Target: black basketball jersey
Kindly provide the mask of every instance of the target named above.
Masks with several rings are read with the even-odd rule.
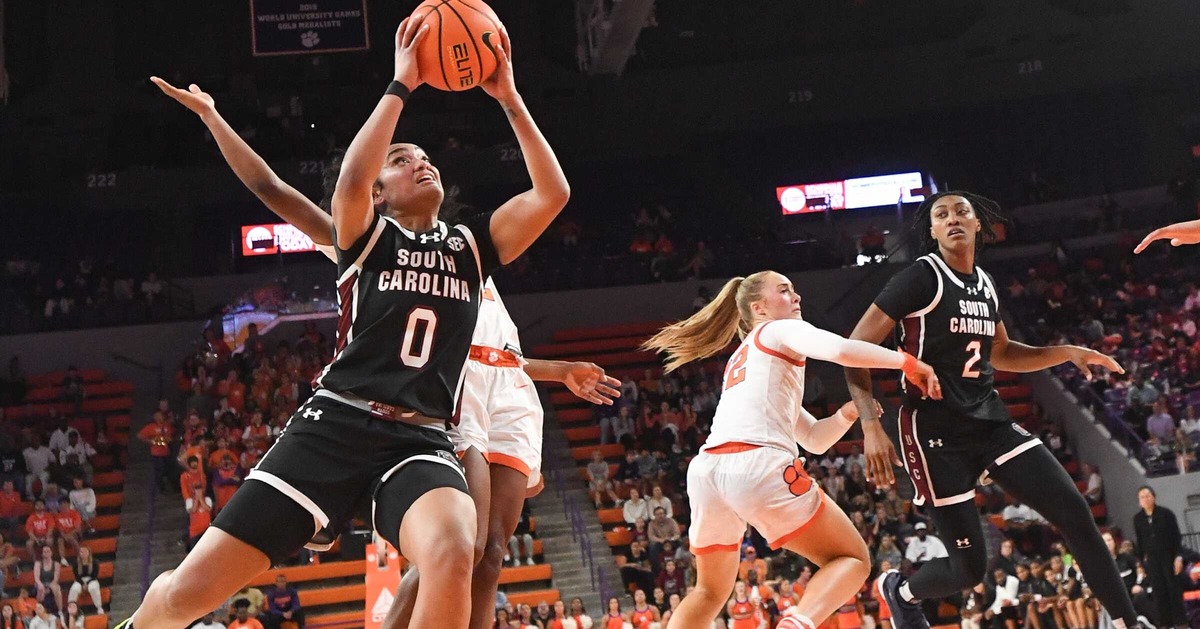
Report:
[[[994,388],[990,355],[996,328],[1002,321],[999,311],[999,297],[991,277],[977,266],[970,276],[956,273],[937,253],[922,257],[892,278],[874,303],[897,322],[897,345],[932,366],[939,377],[943,394],[942,401],[922,400],[920,392],[900,378],[907,397],[905,404],[914,408],[935,404],[969,417],[992,421],[1011,421],[1007,409]]]
[[[489,230],[490,212],[451,227],[440,221],[428,233],[414,234],[391,218],[379,215],[364,235],[349,250],[338,249],[339,280],[337,284],[339,315],[334,358],[317,379],[319,385],[332,391],[351,394],[367,400],[414,410],[431,418],[454,419],[480,303],[483,280],[500,265]]]

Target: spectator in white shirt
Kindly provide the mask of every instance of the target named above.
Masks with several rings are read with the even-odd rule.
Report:
[[[50,436],[48,445],[49,449],[57,453],[68,446],[68,434],[76,431],[68,427],[66,418],[62,418],[58,420],[58,425],[55,431]]]
[[[141,283],[141,291],[147,302],[152,303],[156,301],[162,293],[164,288],[162,281],[158,277],[156,273],[150,272],[146,280]]]
[[[29,497],[34,497],[34,480],[40,480],[43,488],[49,483],[49,475],[48,470],[52,461],[53,453],[49,448],[41,444],[40,438],[35,435],[30,439],[30,446],[24,449],[23,453],[27,469],[26,484],[26,492]]]
[[[1019,503],[1007,505],[1001,514],[1006,524],[1006,532],[1020,546],[1025,539],[1032,543],[1034,549],[1041,549],[1044,538],[1043,526],[1047,524],[1046,520],[1038,513],[1027,505]]]
[[[995,569],[993,573],[993,581],[990,589],[994,590],[994,596],[989,608],[985,614],[985,618],[992,620],[992,627],[1002,627],[1006,629],[1016,629],[1017,624],[1019,597],[1018,591],[1019,581],[1016,577],[1008,574],[1002,569]]]
[[[651,517],[651,513],[648,502],[644,499],[636,489],[630,489],[630,498],[623,504],[623,518],[627,523],[632,524],[639,520],[649,521]]]
[[[858,445],[852,445],[850,453],[846,458],[845,463],[846,469],[850,469],[856,464],[865,470],[867,466],[865,456]]]
[[[1102,504],[1103,500],[1103,481],[1097,469],[1094,465],[1086,462],[1082,464],[1087,481],[1084,496],[1088,503],[1092,505]]]
[[[914,568],[932,559],[948,557],[948,552],[942,541],[935,536],[929,535],[927,525],[923,522],[918,522],[915,526],[916,537],[909,539],[904,557],[914,564]]]
[[[68,434],[68,444],[59,451],[59,461],[61,465],[77,464],[83,471],[86,482],[90,484],[92,480],[94,470],[90,461],[97,453],[96,449],[90,444],[83,440],[77,431],[71,430]],[[77,459],[73,462],[69,459],[73,456]]]
[[[1190,284],[1188,293],[1184,303],[1184,311],[1190,311],[1200,309],[1200,290],[1197,290],[1196,286]]]
[[[94,532],[94,528],[92,522],[96,516],[97,503],[95,491],[89,486],[85,485],[84,479],[76,477],[73,481],[73,488],[68,493],[70,505],[80,514],[84,526],[88,527],[90,532]]]
[[[650,512],[653,513],[658,508],[663,508],[667,518],[673,518],[673,510],[671,500],[663,495],[661,486],[655,485],[652,489],[652,497],[646,500]]]
[[[630,412],[630,406],[621,406],[616,413],[602,418],[599,423],[601,444],[614,443],[620,443],[623,436],[627,435],[632,437],[634,429],[633,422]]]
[[[1186,407],[1185,417],[1180,421],[1179,428],[1195,443],[1200,445],[1200,420],[1197,416],[1196,408],[1193,406]]]

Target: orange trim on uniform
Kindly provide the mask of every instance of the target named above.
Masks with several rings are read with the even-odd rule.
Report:
[[[494,367],[515,368],[521,368],[522,365],[520,359],[512,352],[506,350],[484,346],[476,345],[471,345],[469,355],[469,359]]]
[[[489,287],[484,287],[482,293],[483,299],[491,301],[495,301],[495,297],[493,292]]]
[[[693,555],[705,555],[717,552],[736,552],[740,550],[740,544],[733,544],[731,545],[713,545],[702,547],[692,547],[691,551]]]
[[[704,449],[704,453],[711,454],[731,454],[749,451],[760,448],[762,446],[740,442],[727,442],[711,448]]]
[[[773,550],[778,549],[788,542],[802,534],[806,528],[815,521],[825,507],[827,500],[823,491],[820,495],[820,503],[810,519],[796,529],[775,540],[768,543]]]
[[[771,356],[778,358],[798,367],[805,367],[807,360],[794,358],[776,350],[768,348],[762,344],[759,337],[761,332],[769,323],[759,328],[755,331],[753,340],[757,349]]]
[[[523,474],[527,477],[531,475],[532,471],[530,467],[519,458],[506,454],[495,452],[486,453],[486,457],[489,463],[501,465],[515,470]]]

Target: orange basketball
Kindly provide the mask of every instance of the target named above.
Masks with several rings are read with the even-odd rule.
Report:
[[[497,66],[494,48],[499,45],[500,21],[491,8],[481,0],[426,0],[417,7],[412,16],[431,28],[419,47],[418,56],[422,82],[445,91],[463,91],[474,87],[491,76]]]

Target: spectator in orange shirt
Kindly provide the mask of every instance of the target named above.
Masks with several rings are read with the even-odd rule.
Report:
[[[240,463],[241,467],[248,470],[254,468],[257,464],[266,450],[264,440],[252,440],[247,442],[246,449],[241,456]]]
[[[185,504],[189,517],[189,522],[187,546],[188,551],[192,550],[198,542],[200,538],[210,525],[212,517],[212,500],[203,494],[203,489],[197,489],[190,498],[186,500]]]
[[[755,570],[761,579],[766,579],[768,574],[768,569],[766,561],[757,557],[757,551],[753,546],[747,545],[744,549],[744,558],[739,565],[738,575],[739,580],[746,581],[750,570]]]
[[[258,439],[267,440],[270,434],[269,426],[264,423],[263,415],[261,411],[255,411],[251,416],[250,423],[245,429],[243,433],[243,441],[248,444],[253,441]]]
[[[153,422],[143,427],[138,433],[138,438],[149,445],[152,457],[154,476],[158,483],[161,491],[165,493],[167,491],[168,483],[173,468],[171,459],[172,451],[171,445],[174,440],[174,428],[167,420],[166,415],[160,409],[153,413]]]
[[[36,557],[35,548],[39,546],[51,547],[54,541],[55,524],[54,517],[46,511],[45,504],[41,499],[34,502],[34,512],[26,519],[25,527],[28,537],[26,545],[31,556]]]
[[[233,458],[224,458],[221,467],[214,471],[213,486],[215,497],[215,511],[218,512],[227,504],[243,481],[242,476]]]
[[[82,519],[79,513],[72,508],[68,502],[60,503],[59,509],[54,515],[54,519],[59,555],[62,559],[63,565],[67,565],[65,547],[68,543],[78,551],[82,534]]]
[[[216,448],[208,457],[207,467],[210,471],[214,471],[223,467],[224,460],[228,459],[236,463],[238,458],[237,454],[233,450],[229,449],[229,444],[226,438],[222,437],[217,439],[216,444]]]
[[[5,533],[9,533],[19,525],[23,517],[22,512],[22,495],[16,491],[13,481],[6,480],[0,493],[0,527]]]
[[[24,629],[24,623],[17,612],[15,607],[10,603],[5,603],[0,609],[0,629]]]
[[[243,604],[236,606],[236,618],[228,625],[228,629],[264,629],[263,625],[255,618],[249,616],[248,605]]]
[[[179,481],[182,499],[186,500],[193,496],[194,492],[198,489],[202,492],[206,491],[207,487],[207,478],[200,466],[200,457],[193,455],[187,458],[187,470],[181,474]]]

